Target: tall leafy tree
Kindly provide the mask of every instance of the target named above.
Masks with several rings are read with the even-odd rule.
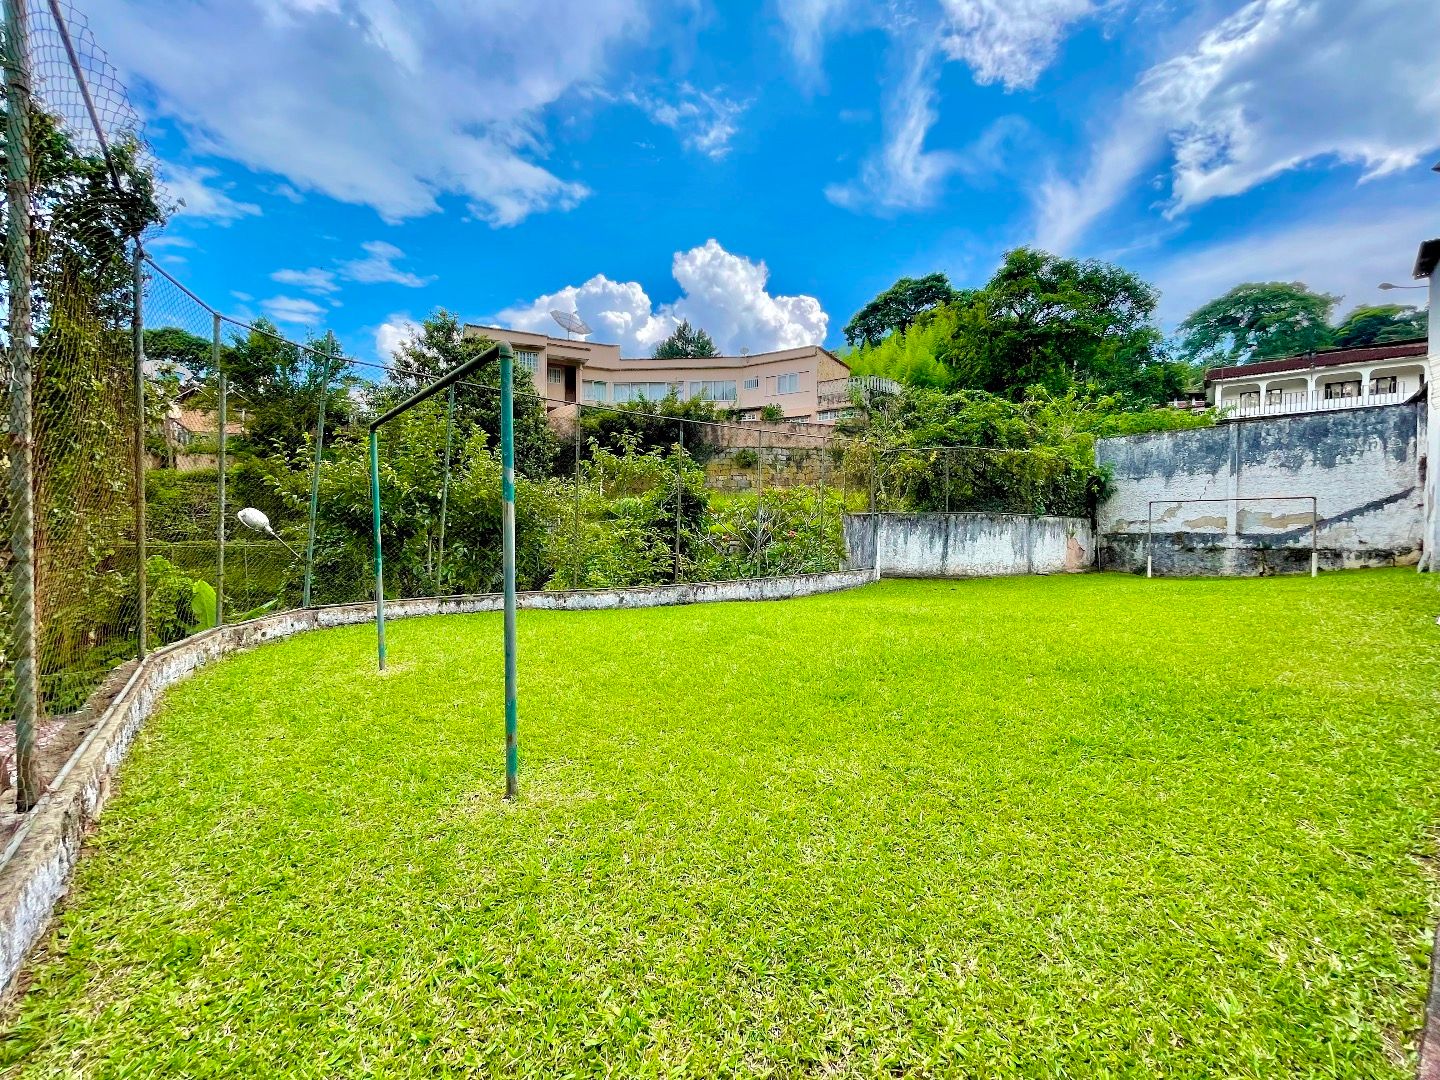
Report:
[[[455,314],[439,308],[395,349],[396,366],[390,383],[377,390],[377,403],[388,405],[432,382],[439,376],[489,349],[495,342],[483,336],[465,336],[463,326]],[[559,452],[559,443],[546,418],[544,404],[523,369],[517,368],[514,386],[514,428],[516,467],[524,475],[537,478],[547,475]],[[499,398],[500,373],[498,357],[481,367],[456,390],[456,431],[477,426],[485,432],[493,447],[499,444],[500,415]]]
[[[863,343],[873,347],[889,334],[906,330],[924,312],[960,299],[962,295],[951,286],[945,273],[937,272],[921,278],[902,277],[889,288],[872,299],[855,314],[843,330],[847,343],[853,346]]]
[[[719,353],[712,339],[704,329],[692,327],[688,320],[683,320],[667,338],[656,347],[652,356],[657,359],[700,358],[714,357]]]
[[[256,451],[294,455],[315,426],[321,395],[325,396],[329,424],[347,419],[351,410],[350,381],[344,374],[343,354],[339,342],[331,332],[308,340],[304,349],[280,335],[275,325],[261,318],[247,335],[234,337],[220,357],[234,401],[232,410],[245,412],[246,439]]]
[[[1330,314],[1340,297],[1313,291],[1302,282],[1243,283],[1192,312],[1179,326],[1180,350],[1185,358],[1202,364],[1234,364],[1299,354],[1332,346],[1335,334],[1329,324]]]
[[[1358,306],[1347,315],[1334,332],[1334,344],[1339,347],[1355,347],[1421,339],[1428,335],[1427,314],[1414,306],[1391,305]]]
[[[987,284],[958,306],[956,331],[944,361],[953,370],[955,385],[1019,399],[1036,385],[1060,394],[1073,386],[1087,386],[1148,401],[1158,400],[1179,390],[1191,378],[1189,368],[1171,363],[1162,348],[1162,336],[1154,320],[1158,290],[1124,268],[1097,260],[1073,260],[1030,248],[1010,250]]]

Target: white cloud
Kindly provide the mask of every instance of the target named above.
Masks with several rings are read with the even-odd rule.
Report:
[[[1343,296],[1337,311],[1342,314],[1358,304],[1399,303],[1424,307],[1426,292],[1380,292],[1375,286],[1383,280],[1408,285],[1418,241],[1435,234],[1434,206],[1387,207],[1370,201],[1338,216],[1297,223],[1188,251],[1141,269],[1162,291],[1160,314],[1165,325],[1174,325],[1199,306],[1243,281],[1304,281],[1314,289]]]
[[[396,313],[389,316],[375,331],[375,352],[380,361],[390,365],[395,359],[395,351],[400,344],[419,332],[421,324],[407,314]]]
[[[236,200],[223,189],[234,185],[218,186],[212,182],[220,175],[217,169],[203,166],[188,167],[171,164],[163,166],[162,181],[166,194],[179,203],[176,216],[194,216],[222,225],[228,225],[242,217],[261,215],[261,208],[255,204]]]
[[[826,196],[839,206],[884,214],[928,208],[938,202],[948,176],[960,171],[976,176],[976,162],[963,151],[928,148],[925,143],[938,117],[937,84],[944,61],[965,62],[977,84],[999,83],[1007,90],[1030,88],[1053,59],[1072,24],[1103,13],[1124,0],[940,0],[938,7],[908,0],[862,4],[839,0],[783,0],[780,10],[795,58],[806,68],[818,62],[825,35],[856,26],[883,31],[889,36],[888,83],[883,93],[884,139],[882,147],[863,162],[858,178],[826,187]],[[994,161],[996,147],[979,146]]]
[[[1192,47],[1149,69],[1119,107],[1079,181],[1050,180],[1037,191],[1037,243],[1058,250],[1070,249],[1148,170],[1162,163],[1168,178],[1167,212],[1173,216],[1217,198],[1240,194],[1280,174],[1319,161],[1359,165],[1365,180],[1411,167],[1440,145],[1440,86],[1432,77],[1434,42],[1440,38],[1440,5],[1431,0],[1253,0],[1199,36]]]
[[[262,307],[266,315],[275,322],[308,325],[315,325],[322,321],[326,311],[320,305],[308,299],[285,296],[277,296],[262,301]]]
[[[949,58],[967,63],[977,84],[1001,83],[1010,90],[1032,87],[1042,71],[1050,65],[1070,25],[1099,11],[1091,0],[941,0],[945,15],[940,45]]]
[[[295,188],[374,208],[391,221],[435,212],[447,194],[465,199],[475,215],[495,225],[512,225],[535,211],[572,206],[587,194],[584,186],[545,167],[544,113],[578,86],[599,80],[617,48],[639,36],[648,23],[647,7],[662,0],[486,0],[441,0],[411,7],[392,0],[202,0],[180,5],[152,0],[100,0],[89,12],[96,33],[152,111],[174,118],[204,151],[280,177]]]
[[[749,104],[729,98],[719,91],[711,92],[702,91],[687,83],[680,83],[669,98],[645,92],[633,91],[626,95],[625,99],[643,110],[653,122],[677,132],[686,148],[717,160],[729,154],[731,140],[738,132],[738,120]]]
[[[304,269],[306,270],[284,269],[272,273],[270,278],[278,283],[292,285],[319,294],[336,292],[339,288],[332,271],[316,268]]]
[[[391,283],[413,288],[422,287],[434,281],[434,277],[423,277],[395,266],[395,261],[404,257],[404,252],[394,245],[383,241],[370,241],[360,245],[366,253],[366,258],[346,261],[339,264],[338,274],[347,280],[362,283]]]
[[[700,246],[675,254],[671,269],[682,293],[674,303],[655,306],[639,282],[618,282],[599,274],[579,286],[571,286],[497,313],[495,321],[508,327],[555,333],[550,309],[576,310],[592,327],[594,340],[619,344],[624,356],[647,357],[683,318],[707,331],[723,353],[758,352],[824,342],[829,320],[817,299],[808,295],[776,296],[769,294],[767,266],[730,253],[712,239]]]

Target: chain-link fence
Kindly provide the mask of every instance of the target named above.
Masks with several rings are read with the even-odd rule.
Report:
[[[982,447],[930,446],[878,449],[874,456],[876,510],[883,512],[990,513],[1092,517],[1103,481],[1088,463],[1080,463],[1060,451],[1046,448],[1004,449]]]
[[[385,366],[345,356],[333,334],[291,341],[267,323],[246,324],[211,307],[145,254],[146,238],[167,216],[133,109],[77,11],[58,0],[5,0],[6,329],[3,594],[4,708],[0,753],[13,754],[17,809],[29,808],[85,732],[107,685],[116,690],[134,658],[208,628],[291,608],[365,601],[374,597],[374,547],[367,424],[485,347],[454,321],[432,324]],[[610,405],[546,399],[521,367],[514,400],[518,587],[525,590],[605,589],[811,574],[847,568],[845,515],[899,509],[1070,513],[1088,497],[1076,469],[1043,454],[920,449],[877,455],[870,444],[817,425],[741,422],[705,399]],[[502,583],[499,371],[478,365],[471,375],[385,424],[377,445],[386,596],[411,598],[494,592]]]

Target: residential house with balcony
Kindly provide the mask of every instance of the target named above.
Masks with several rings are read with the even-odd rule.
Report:
[[[1205,374],[1206,399],[1225,420],[1378,406],[1408,401],[1425,390],[1427,374],[1426,340],[1315,352],[1299,356],[1212,369]]]
[[[844,362],[820,345],[743,355],[685,359],[623,359],[618,345],[557,338],[543,334],[497,327],[468,325],[464,333],[509,343],[516,354],[518,368],[528,374],[553,420],[563,422],[574,415],[576,404],[624,404],[641,400],[660,401],[673,392],[680,400],[704,396],[742,421],[758,421],[768,406],[786,421],[831,424],[851,411],[853,391],[869,394],[899,390],[891,380],[852,376]]]

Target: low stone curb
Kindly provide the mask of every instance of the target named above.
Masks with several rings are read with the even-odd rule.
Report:
[[[0,857],[0,991],[10,991],[28,956],[45,932],[56,905],[65,894],[86,833],[99,816],[111,793],[111,781],[135,738],[165,690],[203,666],[230,653],[311,630],[364,623],[374,619],[374,604],[361,603],[292,611],[205,631],[147,655],[13,834]],[[784,599],[849,589],[877,580],[873,569],[779,578],[624,589],[521,593],[516,602],[523,609],[588,610],[655,607],[707,602]],[[502,610],[504,600],[499,593],[442,598],[386,601],[386,619]]]

